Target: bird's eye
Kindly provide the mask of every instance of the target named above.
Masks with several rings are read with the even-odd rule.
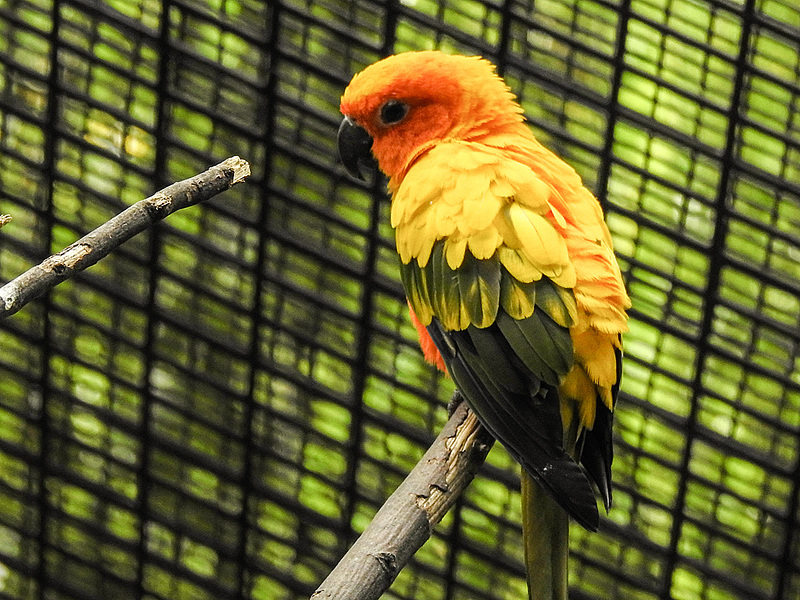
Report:
[[[380,114],[380,118],[383,124],[388,125],[394,124],[400,122],[407,114],[409,110],[409,106],[403,102],[393,99],[388,101],[381,107]]]

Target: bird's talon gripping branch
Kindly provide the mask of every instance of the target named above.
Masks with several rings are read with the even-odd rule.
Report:
[[[458,407],[463,401],[463,397],[460,393],[458,389],[455,389],[448,403],[447,407],[448,417],[452,416],[455,411]]]

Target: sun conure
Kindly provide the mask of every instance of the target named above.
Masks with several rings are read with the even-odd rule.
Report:
[[[342,162],[354,177],[373,159],[387,176],[392,199],[391,212],[403,284],[426,358],[448,372],[478,419],[522,465],[523,530],[530,597],[534,600],[567,599],[568,515],[590,531],[598,528],[599,516],[591,480],[595,484],[607,510],[611,502],[612,414],[621,373],[621,335],[626,329],[626,309],[630,306],[600,206],[573,169],[534,139],[510,90],[485,59],[429,51],[403,53],[381,60],[354,76],[341,98],[342,123],[337,141]]]

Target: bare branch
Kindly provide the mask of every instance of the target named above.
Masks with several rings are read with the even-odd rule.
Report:
[[[127,240],[180,209],[203,202],[241,181],[250,174],[249,162],[234,156],[198,175],[176,183],[133,205],[60,252],[51,256],[0,288],[0,318],[12,315],[33,299],[43,294],[81,270],[93,265]]]
[[[383,505],[367,528],[312,596],[312,600],[334,599],[339,600],[375,600],[388,588],[408,561],[430,536],[433,529],[472,479],[485,458],[494,441],[478,422],[474,414],[461,402],[439,435],[423,457],[403,482]]]

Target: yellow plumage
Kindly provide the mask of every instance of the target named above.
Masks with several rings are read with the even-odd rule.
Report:
[[[342,112],[371,138],[370,150],[387,176],[392,194],[391,223],[395,230],[403,283],[426,356],[447,369],[480,419],[524,466],[522,492],[530,596],[536,600],[565,600],[567,593],[568,512],[586,527],[595,529],[599,518],[591,486],[574,460],[581,460],[600,490],[605,504],[610,503],[611,411],[620,376],[620,335],[626,328],[628,301],[599,204],[572,168],[538,143],[523,122],[519,105],[489,63],[476,57],[448,56],[438,52],[405,53],[380,61],[354,78],[342,97]],[[382,112],[389,102],[402,104],[406,111],[397,121],[385,122]]]
[[[446,260],[452,269],[459,268],[466,248],[478,259],[489,259],[497,250],[501,263],[520,281],[529,282],[539,280],[544,275],[560,286],[570,288],[575,285],[575,272],[564,240],[555,227],[563,226],[564,218],[548,201],[555,191],[528,168],[503,158],[500,152],[481,145],[464,142],[451,142],[437,145],[426,153],[408,173],[396,192],[392,204],[391,221],[396,230],[397,249],[404,265],[415,259],[421,268],[426,266],[434,243],[441,239],[447,239]]]
[[[593,220],[584,226],[595,234],[576,246],[588,256],[584,266],[597,261],[596,274],[587,268],[582,272],[583,287],[565,294],[555,291],[576,288],[576,271],[564,236],[565,218],[555,206],[564,202],[556,189],[520,163],[508,160],[499,150],[465,142],[446,142],[432,147],[408,173],[394,195],[391,211],[392,224],[395,228],[397,248],[404,265],[416,260],[419,267],[427,267],[435,242],[443,240],[445,261],[450,270],[455,271],[462,266],[466,252],[483,261],[495,255],[511,277],[502,285],[500,303],[514,319],[525,319],[533,313],[532,287],[524,287],[545,277],[557,285],[538,288],[538,303],[558,324],[569,327],[580,322],[572,335],[578,369],[563,380],[562,395],[578,403],[579,430],[593,425],[595,392],[611,409],[611,387],[618,377],[613,350],[619,342],[608,344],[608,331],[617,331],[624,312],[617,304],[609,303],[605,296],[618,290],[607,287],[607,265],[615,265],[606,226]],[[495,320],[491,305],[481,307],[479,321],[473,324],[463,296],[447,286],[438,286],[449,290],[430,301],[428,281],[421,279],[411,292],[411,303],[423,325],[428,325],[435,313],[449,330],[463,330],[471,324],[485,328]],[[472,295],[479,298],[486,296],[478,289]]]

